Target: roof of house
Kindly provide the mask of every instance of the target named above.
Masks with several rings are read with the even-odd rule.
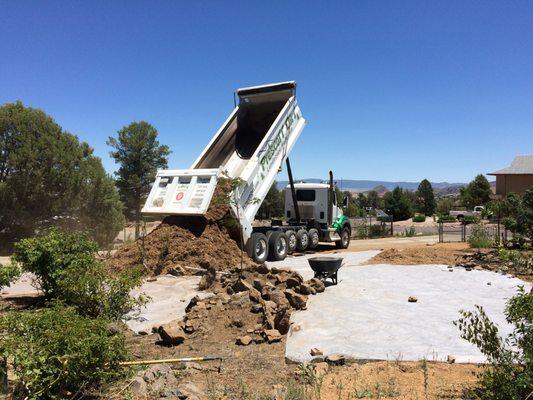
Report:
[[[521,156],[516,156],[513,160],[510,166],[494,172],[487,174],[490,175],[494,175],[517,174],[533,174],[533,155],[523,155]]]

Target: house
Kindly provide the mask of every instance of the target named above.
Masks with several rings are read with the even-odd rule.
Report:
[[[509,193],[514,192],[514,193],[523,194],[528,188],[533,187],[533,155],[525,155],[521,156],[516,156],[509,167],[487,174],[496,176],[496,195],[505,196]]]

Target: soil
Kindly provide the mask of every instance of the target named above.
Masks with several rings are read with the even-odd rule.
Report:
[[[108,266],[113,270],[119,271],[141,265],[143,266],[147,275],[158,275],[168,273],[179,275],[198,273],[198,269],[204,269],[213,268],[217,270],[228,270],[241,264],[241,256],[243,265],[248,266],[252,264],[252,260],[242,251],[237,243],[239,238],[237,223],[230,215],[230,209],[228,195],[231,190],[230,180],[220,179],[207,212],[204,216],[168,216],[152,232],[132,243],[126,244],[115,252],[107,261]]]
[[[400,249],[392,248],[384,250],[380,253],[368,261],[368,264],[380,264],[385,263],[389,264],[406,265],[431,264],[436,264],[455,265],[460,258],[467,254],[468,250],[463,244],[438,244],[437,245],[412,247]]]

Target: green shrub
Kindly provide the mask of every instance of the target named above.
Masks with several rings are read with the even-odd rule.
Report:
[[[384,236],[384,227],[383,229],[382,225],[370,225],[369,228],[368,232],[368,236],[371,238],[380,237]]]
[[[425,222],[426,218],[426,216],[422,214],[416,214],[412,219],[413,222]]]
[[[488,248],[493,246],[494,242],[493,238],[489,234],[482,223],[478,223],[472,227],[472,230],[468,238],[468,242],[472,248]]]
[[[20,276],[20,268],[14,263],[4,265],[0,265],[0,291],[3,287],[8,286]]]
[[[462,222],[465,224],[473,224],[478,223],[482,220],[477,216],[473,215],[466,215],[465,217],[464,215]]]
[[[0,317],[0,354],[10,360],[15,373],[16,380],[27,399],[52,399],[81,398],[83,392],[114,379],[120,375],[120,369],[118,363],[126,358],[125,340],[122,335],[109,333],[106,320],[86,318],[78,315],[74,309],[57,304],[52,307],[34,311],[12,312]]]
[[[37,288],[43,291],[46,296],[50,298],[57,297],[59,282],[71,265],[77,260],[88,257],[93,258],[98,249],[97,243],[89,239],[85,235],[77,233],[66,233],[56,230],[52,230],[48,235],[24,239],[15,244],[15,249],[13,261],[20,263],[23,270],[34,273],[37,278]]]
[[[414,226],[412,226],[408,228],[405,228],[404,232],[404,236],[407,237],[414,237],[416,234],[416,230]]]
[[[440,215],[437,222],[440,223],[452,222],[456,222],[457,221],[456,217],[449,215]]]
[[[482,307],[477,306],[475,311],[461,311],[461,318],[453,323],[459,327],[462,338],[477,346],[488,359],[490,366],[481,373],[480,380],[480,386],[473,391],[468,398],[476,398],[484,400],[518,400],[531,398],[533,391],[533,312],[533,291],[525,292],[522,286],[517,295],[508,301],[505,313],[507,321],[514,326],[513,332],[504,339],[500,337],[498,328],[487,316]]]
[[[103,317],[117,319],[142,302],[134,299],[129,295],[130,290],[141,283],[141,274],[139,269],[128,270],[114,275],[99,261],[94,257],[98,245],[82,234],[53,231],[49,235],[28,239],[24,239],[15,245],[15,253],[13,259],[19,262],[24,270],[34,273],[37,277],[38,288],[42,290],[49,299],[57,299],[62,301],[66,304],[75,307],[81,315],[93,317]]]
[[[517,250],[512,250],[503,248],[498,250],[498,254],[499,258],[509,264],[506,268],[510,268],[514,273],[524,275],[533,275],[533,255],[530,253],[524,252]]]

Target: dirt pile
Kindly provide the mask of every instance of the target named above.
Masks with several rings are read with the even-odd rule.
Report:
[[[220,179],[207,212],[204,216],[171,216],[164,219],[160,225],[147,235],[120,248],[107,262],[109,267],[114,270],[122,270],[140,265],[144,266],[147,274],[154,275],[169,273],[180,275],[196,273],[198,268],[202,269],[229,270],[241,264],[241,255],[244,266],[252,265],[252,261],[246,253],[242,253],[238,243],[239,237],[237,223],[229,214],[229,202],[228,195],[231,191],[230,180]]]
[[[394,248],[384,250],[369,260],[367,264],[389,264],[406,265],[429,264],[436,264],[455,265],[458,258],[464,254],[464,251],[451,249],[446,247],[434,246],[419,247],[413,248],[396,249]]]

